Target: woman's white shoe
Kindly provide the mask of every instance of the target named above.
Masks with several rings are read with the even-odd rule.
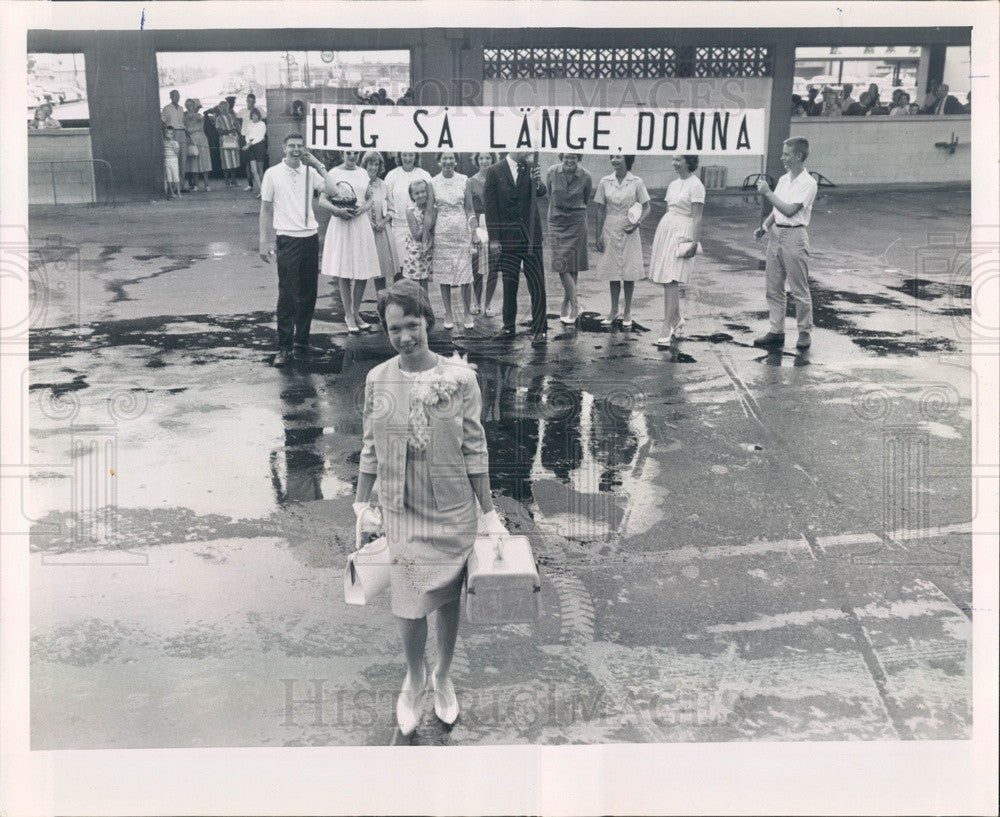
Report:
[[[434,673],[431,673],[431,681],[434,692],[434,708],[436,716],[444,723],[450,726],[455,723],[459,715],[459,705],[456,692],[453,684],[449,678],[440,684]]]
[[[412,734],[419,724],[421,718],[423,701],[427,685],[427,673],[425,669],[423,684],[420,690],[414,693],[408,683],[409,675],[405,681],[396,703],[396,713],[397,723],[401,733],[405,736]]]

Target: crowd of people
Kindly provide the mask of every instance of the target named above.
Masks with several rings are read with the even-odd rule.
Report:
[[[608,283],[608,309],[600,324],[632,330],[635,283],[646,278],[662,287],[663,321],[656,345],[670,348],[682,332],[681,286],[690,280],[699,251],[706,189],[697,175],[698,156],[676,155],[671,162],[676,176],[665,192],[666,212],[655,230],[648,267],[644,262],[640,228],[652,210],[644,180],[632,172],[634,157],[617,153],[609,157],[611,172],[596,181],[581,165],[581,154],[565,153],[544,173],[527,152],[473,154],[474,175],[458,173],[459,155],[443,151],[434,156],[439,171],[435,176],[417,165],[416,153],[396,153],[389,171],[380,152],[344,151],[332,168],[305,149],[303,137],[295,132],[284,137],[284,161],[266,171],[261,182],[260,255],[266,262],[277,256],[279,281],[277,366],[317,352],[309,341],[319,273],[334,280],[350,335],[378,329],[359,312],[369,281],[379,291],[401,278],[414,282],[426,293],[436,283],[443,303],[443,329],[456,333],[476,330],[475,316],[496,317],[493,301],[498,283],[502,282],[501,339],[515,336],[519,282],[523,276],[531,298],[531,345],[545,344],[548,330],[540,200],[545,202],[549,262],[563,289],[559,321],[569,327],[577,322],[581,308],[577,291],[578,274],[590,269],[589,238],[599,253],[594,272]],[[774,261],[788,275],[793,298],[809,299],[804,268],[808,245],[795,245],[784,229],[806,226],[817,183],[808,173],[798,172],[796,189],[761,193],[809,202],[806,213],[787,225],[780,214],[773,223],[781,240]],[[315,209],[329,213],[321,258]],[[807,316],[800,323],[799,349],[808,347],[811,325]],[[770,346],[779,334],[774,326],[758,345]],[[809,151],[805,140],[792,140],[804,161]],[[594,225],[587,216],[593,204]]]
[[[964,105],[950,93],[949,85],[942,83],[932,83],[925,98],[920,101],[912,99],[908,92],[900,88],[894,89],[889,100],[883,100],[877,83],[871,83],[866,91],[862,92],[854,99],[854,85],[845,82],[839,89],[832,86],[810,86],[806,99],[795,93],[792,98],[792,117],[841,116],[957,115],[971,112],[971,91],[967,96]]]
[[[401,96],[396,101],[390,97],[386,88],[381,87],[373,90],[365,90],[359,89],[357,95],[360,101],[365,104],[372,105],[402,105],[406,106],[414,104],[414,93],[411,87],[407,87]]]
[[[44,103],[36,107],[32,118],[28,123],[29,130],[61,129],[62,125],[53,115],[53,106],[48,103]]]
[[[161,110],[164,145],[164,174],[167,196],[179,198],[185,192],[210,191],[209,176],[213,169],[212,149],[218,152],[218,168],[222,173],[226,187],[239,187],[238,173],[245,174],[245,191],[252,192],[259,198],[263,172],[267,161],[267,138],[266,111],[257,101],[253,93],[247,94],[244,108],[235,108],[235,97],[228,97],[203,113],[201,100],[188,97],[181,106],[179,90],[171,90],[169,103]]]
[[[505,538],[508,534],[493,505],[480,389],[474,369],[460,359],[445,358],[429,349],[429,336],[436,324],[428,283],[433,280],[441,287],[445,330],[456,330],[454,294],[459,290],[463,328],[473,328],[475,314],[488,315],[497,272],[503,280],[502,339],[516,334],[517,292],[522,274],[530,292],[532,343],[544,343],[547,323],[540,200],[546,200],[550,263],[564,286],[560,321],[573,325],[581,310],[575,286],[578,274],[588,269],[589,209],[595,206],[594,245],[600,257],[596,270],[609,281],[610,309],[603,323],[630,329],[634,283],[645,276],[664,287],[664,334],[657,343],[670,344],[681,328],[679,286],[690,279],[700,247],[706,190],[696,175],[698,156],[673,156],[675,175],[665,194],[667,208],[655,231],[648,273],[644,268],[640,226],[650,213],[650,196],[627,154],[610,155],[611,172],[594,182],[576,154],[564,154],[545,173],[526,151],[475,154],[473,176],[457,172],[458,158],[454,152],[438,152],[436,176],[418,167],[415,153],[397,154],[396,167],[386,174],[384,158],[376,152],[345,151],[332,169],[306,150],[304,137],[294,132],[284,137],[282,162],[267,169],[262,180],[259,250],[264,262],[278,261],[278,347],[274,365],[325,352],[309,343],[319,272],[336,279],[349,333],[375,329],[358,312],[369,279],[379,288],[378,325],[397,355],[373,367],[366,377],[362,444],[354,505],[360,531],[377,496],[387,548],[391,610],[400,623],[406,672],[396,703],[396,722],[403,735],[410,735],[421,722],[425,697],[430,692],[437,717],[448,727],[460,716],[459,697],[450,673],[459,627],[463,578],[477,535]],[[773,209],[754,234],[768,239],[765,278],[770,327],[754,344],[766,348],[784,346],[787,288],[794,299],[800,351],[811,345],[812,311],[808,274],[808,228],[818,185],[804,166],[810,150],[806,139],[795,137],[784,141],[781,159],[786,171],[773,191],[764,180],[757,188]],[[436,665],[427,666],[428,616],[436,614]],[[331,215],[321,255],[314,203]]]

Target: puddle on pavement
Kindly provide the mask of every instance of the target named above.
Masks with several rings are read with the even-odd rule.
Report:
[[[893,331],[887,328],[877,330],[861,328],[852,317],[863,317],[863,312],[854,313],[846,304],[879,307],[897,312],[914,308],[892,298],[870,293],[855,293],[847,291],[827,289],[813,285],[811,290],[815,327],[830,330],[851,339],[854,344],[867,351],[880,356],[893,355],[912,357],[924,352],[952,352],[956,350],[955,342],[946,337],[921,335],[911,330]],[[789,313],[793,315],[792,302],[789,296]]]
[[[212,359],[229,358],[233,349],[250,350],[274,354],[274,315],[269,310],[240,315],[208,315],[161,316],[110,321],[95,321],[89,325],[90,335],[70,346],[59,330],[38,329],[32,332],[29,342],[29,355],[32,360],[51,359],[78,353],[83,350],[129,346],[146,347],[151,350],[145,367],[162,368],[168,364],[161,357],[167,352],[187,353],[196,356],[190,363],[204,366],[206,355]],[[312,370],[339,371],[343,350],[332,346],[324,356],[301,364]],[[199,325],[205,328],[198,332]]]
[[[964,284],[948,283],[918,278],[908,278],[902,280],[898,286],[887,286],[888,289],[903,293],[915,299],[926,301],[932,301],[947,297],[967,300],[971,299],[971,286]]]
[[[472,352],[468,358],[478,367],[483,397],[483,424],[490,443],[490,480],[494,490],[527,506],[538,525],[573,541],[604,539],[620,530],[629,507],[651,490],[647,479],[641,479],[642,468],[652,444],[645,415],[637,405],[642,396],[625,386],[609,385],[605,392],[591,391],[552,375],[527,372],[519,367]],[[308,502],[351,493],[356,474],[361,435],[361,411],[364,377],[368,367],[356,366],[339,378],[298,377],[281,390],[283,443],[269,455],[275,503]],[[653,524],[656,514],[647,512],[635,524]]]

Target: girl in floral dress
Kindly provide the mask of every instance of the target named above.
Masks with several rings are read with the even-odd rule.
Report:
[[[428,283],[432,270],[432,244],[429,230],[433,226],[434,212],[428,205],[429,198],[428,183],[420,178],[410,183],[409,192],[411,203],[406,212],[409,231],[406,237],[402,271],[404,278],[418,282],[425,292],[430,288]]]

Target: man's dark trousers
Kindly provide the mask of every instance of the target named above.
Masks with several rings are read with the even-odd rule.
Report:
[[[319,267],[319,249],[318,234],[304,237],[276,235],[276,252],[279,289],[277,311],[278,349],[291,353],[294,345],[305,346],[309,344],[311,322],[316,304]]]
[[[502,320],[504,329],[514,329],[516,324],[517,296],[522,265],[531,300],[531,333],[545,333],[547,329],[546,301],[542,246],[530,247],[523,244],[508,246],[502,243],[499,261],[503,287],[503,297]]]

